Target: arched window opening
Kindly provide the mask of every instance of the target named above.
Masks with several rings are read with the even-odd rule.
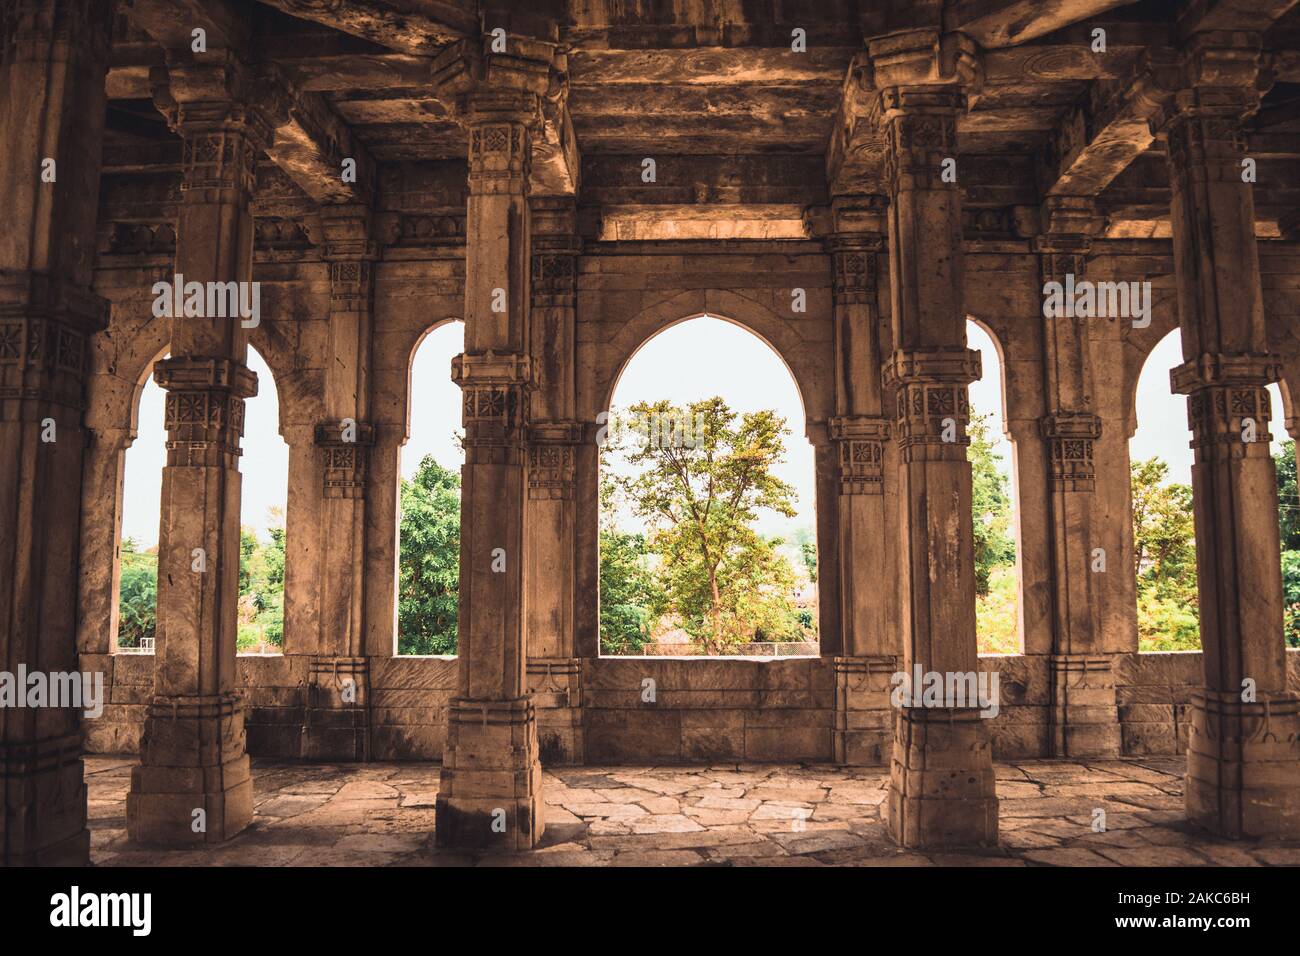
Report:
[[[284,513],[287,496],[288,448],[279,434],[278,397],[273,375],[261,356],[250,346],[246,364],[258,376],[258,395],[246,400],[241,462],[241,520],[237,650],[242,653],[280,653],[283,645],[283,618],[285,549]],[[139,395],[137,436],[124,456],[116,650],[121,653],[153,653],[156,635],[157,568],[163,467],[166,463],[165,391],[154,382],[150,366]]]
[[[967,346],[981,353],[982,377],[969,387],[970,414],[968,455],[972,468],[972,508],[975,548],[977,646],[980,654],[1014,654],[1023,651],[1020,633],[1020,577],[1018,565],[1016,491],[1012,442],[1007,436],[1003,394],[1003,374],[1001,354],[990,334],[979,323],[967,320]]]
[[[613,394],[601,450],[600,585],[601,652],[608,656],[798,656],[818,654],[818,610],[814,456],[804,433],[805,415],[797,385],[780,356],[763,340],[736,324],[709,315],[680,322],[643,344],[622,371]]]
[[[1186,397],[1171,392],[1169,372],[1183,361],[1181,332],[1176,329],[1157,342],[1142,367],[1135,397],[1136,430],[1130,441],[1130,457],[1139,651],[1191,651],[1201,649],[1196,570],[1196,549],[1191,480],[1192,456]]]
[[[237,652],[247,654],[279,654],[283,652],[286,510],[288,482],[288,446],[279,433],[279,398],[273,374],[259,353],[249,346],[247,363],[258,379],[258,394],[246,400],[244,433],[240,463],[241,478],[240,581]]]
[[[1270,430],[1272,437],[1271,453],[1274,459],[1277,485],[1282,577],[1284,596],[1284,630],[1287,646],[1300,648],[1300,494],[1297,489],[1296,441],[1287,432],[1286,410],[1289,404],[1283,400],[1282,385],[1272,384],[1267,387],[1270,398]]]
[[[451,359],[463,351],[464,324],[458,321],[443,324],[426,335],[415,349],[410,367],[409,388],[409,439],[401,452],[400,513],[397,612],[397,653],[401,655],[454,656],[457,652],[460,527],[460,474],[464,459],[461,437],[461,393],[450,377]]]

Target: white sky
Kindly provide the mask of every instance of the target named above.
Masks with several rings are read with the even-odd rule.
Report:
[[[461,429],[461,390],[451,379],[451,359],[463,351],[464,322],[456,321],[444,325],[429,333],[418,346],[412,364],[410,384],[410,437],[401,452],[400,470],[403,477],[410,479],[416,471],[423,456],[431,453],[439,465],[458,471],[464,460],[463,452],[455,445],[454,437]]]
[[[258,376],[258,394],[246,402],[244,434],[240,467],[242,475],[241,524],[257,529],[262,537],[270,523],[270,508],[284,509],[287,496],[288,446],[279,435],[278,397],[273,375],[260,355],[250,347],[248,351],[248,365]],[[158,540],[162,469],[166,460],[163,391],[150,376],[141,395],[137,437],[126,453],[122,536],[134,538],[142,551],[154,547]]]
[[[787,420],[787,459],[775,468],[777,475],[795,488],[797,517],[791,520],[771,512],[760,515],[760,531],[790,535],[797,528],[814,526],[814,473],[812,448],[804,434],[804,412],[797,388],[782,359],[756,335],[721,319],[706,317],[681,322],[651,339],[634,355],[617,384],[614,405],[623,409],[636,402],[666,399],[680,405],[718,394],[737,412],[771,409]],[[453,440],[460,427],[460,389],[450,381],[450,359],[463,350],[463,324],[454,321],[430,333],[419,346],[412,365],[410,439],[401,452],[401,473],[409,479],[426,453],[446,467],[459,468],[464,456]],[[264,536],[272,508],[285,508],[289,449],[279,435],[275,381],[260,355],[249,348],[249,364],[259,377],[259,394],[248,402],[241,468],[243,474],[241,522]],[[1137,392],[1138,429],[1129,446],[1133,460],[1159,455],[1170,464],[1172,480],[1190,483],[1191,456],[1184,398],[1169,393],[1168,370],[1182,361],[1179,335],[1175,330],[1155,347],[1141,374]],[[150,379],[142,392],[138,437],[126,453],[123,534],[147,549],[157,544],[161,473],[165,460],[162,390]],[[974,413],[992,413],[992,430],[1003,473],[1011,474],[1010,447],[1003,433],[1001,371],[996,349],[982,328],[967,322],[968,346],[982,353],[984,376],[969,389]],[[1279,389],[1272,385],[1274,450],[1285,440]]]

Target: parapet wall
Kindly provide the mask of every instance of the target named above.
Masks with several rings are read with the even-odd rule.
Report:
[[[674,764],[726,762],[829,762],[835,759],[834,732],[847,707],[836,691],[836,663],[832,657],[782,659],[602,658],[579,661],[579,685],[559,707],[538,705],[539,729],[552,762],[600,764]],[[369,686],[369,752],[374,760],[437,760],[442,757],[448,703],[455,693],[457,661],[453,658],[373,658]],[[1200,652],[1119,654],[1115,666],[1115,691],[1125,756],[1183,754],[1186,745],[1188,704],[1202,677]],[[247,747],[252,756],[298,759],[306,720],[309,656],[248,655],[238,657],[239,682],[247,703]],[[1050,757],[1051,713],[1048,659],[1040,655],[982,656],[981,670],[998,671],[1001,706],[989,723],[994,756],[1001,759]],[[84,722],[89,753],[138,753],[146,703],[152,690],[152,655],[82,655],[83,670],[104,669],[108,702],[101,718]],[[549,732],[570,722],[581,728],[581,755],[564,743],[546,744]],[[1288,651],[1290,684],[1300,689],[1300,650]],[[555,694],[537,694],[538,701],[555,702]]]

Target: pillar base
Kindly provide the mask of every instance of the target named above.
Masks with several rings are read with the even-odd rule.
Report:
[[[246,752],[242,700],[232,693],[212,696],[154,697],[149,705],[142,742],[141,765],[134,768],[126,807],[129,838],[139,843],[184,846],[224,842],[246,828],[253,818],[253,791],[249,758]]]
[[[567,766],[580,765],[584,762],[585,750],[582,703],[582,658],[529,658],[527,665],[528,685],[537,716],[540,761],[545,766]]]
[[[1060,758],[1114,758],[1121,754],[1121,731],[1116,700],[1112,657],[1108,655],[1061,654],[1051,656],[1050,661],[1053,706],[1052,711],[1053,747],[1052,756]]]
[[[1201,689],[1192,694],[1185,796],[1186,813],[1191,822],[1219,836],[1231,839],[1250,838],[1300,839],[1300,694],[1274,693],[1254,703],[1242,702],[1238,693],[1216,693]]]
[[[435,818],[436,845],[443,848],[482,849],[508,852],[533,849],[544,831],[541,767],[538,755],[537,723],[533,703],[528,697],[502,701],[454,698],[449,705],[447,746],[444,753]]]
[[[32,743],[0,742],[0,780],[3,784],[3,815],[0,819],[0,866],[79,866],[88,864],[90,839],[86,824],[86,798],[81,734],[73,734]]]
[[[835,703],[832,749],[834,761],[839,766],[865,767],[885,766],[889,763],[893,745],[894,712],[890,705],[891,677],[898,670],[897,659],[892,656],[836,657],[833,662],[835,681]]]
[[[998,839],[998,803],[987,728],[977,709],[944,709],[902,708],[896,717],[887,819],[891,837],[902,846],[912,848],[953,848],[997,845]]]
[[[369,659],[365,657],[316,657],[310,662],[306,705],[299,752],[301,759],[317,761],[366,761],[370,759],[370,710]]]

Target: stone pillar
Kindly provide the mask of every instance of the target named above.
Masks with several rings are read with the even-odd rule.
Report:
[[[0,182],[5,187],[4,228],[0,230],[0,452],[0,634],[0,671],[77,672],[76,603],[83,456],[89,434],[83,428],[87,339],[107,323],[107,304],[92,292],[96,217],[111,14],[111,6],[84,0],[21,0],[4,11],[9,29],[0,39]],[[82,757],[82,708],[0,708],[0,771],[3,811],[0,815],[0,865],[76,865],[88,862],[89,841]]]
[[[158,611],[154,693],[147,709],[140,765],[134,768],[127,803],[128,831],[135,841],[176,845],[221,842],[242,830],[253,818],[252,784],[245,744],[245,705],[235,686],[241,478],[238,468],[246,398],[256,395],[256,377],[245,365],[248,331],[236,317],[171,317],[171,357],[156,364],[154,379],[166,392],[167,461],[163,472],[158,565]],[[270,143],[271,131],[264,115],[248,105],[250,81],[244,66],[226,51],[212,51],[201,59],[169,66],[169,88],[154,97],[183,142],[183,170],[174,271],[187,283],[252,282],[253,218],[249,208],[257,151]]]
[[[528,687],[538,711],[540,757],[545,764],[577,764],[583,761],[582,694],[582,660],[576,654],[576,503],[575,464],[584,429],[576,419],[576,360],[575,327],[576,274],[581,242],[576,233],[576,202],[570,197],[546,197],[531,200],[532,232],[530,347],[536,382],[529,401],[529,446],[525,576]]]
[[[1120,731],[1115,694],[1114,656],[1104,648],[1099,613],[1098,565],[1094,550],[1106,544],[1093,538],[1096,472],[1093,444],[1101,437],[1101,420],[1094,410],[1094,386],[1090,350],[1090,323],[1104,320],[1063,314],[1043,317],[1045,415],[1039,422],[1042,439],[1046,444],[1048,513],[1050,518],[1052,605],[1052,653],[1050,657],[1052,754],[1059,757],[1114,757],[1120,753]],[[1067,284],[1067,275],[1076,283],[1084,280],[1095,216],[1092,200],[1083,197],[1050,197],[1043,206],[1044,232],[1035,242],[1043,283]],[[1119,555],[1102,555],[1100,560],[1120,565]]]
[[[1194,456],[1192,476],[1205,685],[1192,694],[1185,800],[1190,821],[1228,838],[1300,837],[1300,695],[1287,689],[1275,471],[1269,448],[1269,400],[1264,386],[1279,379],[1279,361],[1268,349],[1251,186],[1243,181],[1241,119],[1257,107],[1258,34],[1193,36],[1184,55],[1184,82],[1167,125],[1173,242],[1184,364],[1170,372],[1174,392],[1187,395]]]
[[[971,467],[967,458],[968,384],[981,373],[978,353],[966,348],[962,280],[962,242],[960,197],[956,177],[956,122],[978,73],[973,44],[965,36],[919,31],[870,41],[869,46],[887,139],[886,175],[890,190],[889,234],[894,351],[886,366],[887,381],[896,389],[896,439],[900,452],[899,472],[903,670],[909,673],[974,674],[977,669]],[[997,839],[997,803],[987,727],[973,701],[966,706],[902,706],[896,716],[888,812],[890,833],[901,845],[922,847],[994,844]]]
[[[321,449],[322,478],[321,541],[328,543],[320,558],[320,631],[311,663],[300,751],[302,758],[325,760],[367,760],[370,753],[370,660],[365,651],[364,563],[366,548],[366,487],[368,458],[375,439],[375,427],[369,422],[373,279],[376,244],[369,239],[369,214],[364,204],[329,207],[322,211],[322,227],[331,288],[328,361],[325,372],[324,419],[315,426],[315,444]]]
[[[525,601],[526,432],[528,388],[533,378],[528,335],[530,296],[530,217],[527,197],[531,131],[540,110],[535,93],[475,89],[464,96],[462,115],[469,134],[469,185],[465,298],[466,352],[453,361],[453,376],[462,388],[466,459],[462,473],[458,692],[449,705],[447,740],[436,807],[436,835],[438,846],[528,849],[535,845],[544,827],[536,716],[526,686]]]
[[[837,763],[856,766],[884,764],[892,751],[893,715],[889,705],[890,677],[897,669],[897,593],[880,582],[897,579],[896,551],[887,532],[890,523],[885,492],[885,448],[891,429],[883,415],[879,310],[877,306],[877,255],[885,248],[886,204],[883,196],[837,197],[832,208],[836,229],[826,245],[831,256],[835,318],[835,366],[836,414],[827,424],[838,462],[837,541],[839,552],[840,647],[833,663],[836,679],[836,701],[833,749]]]

